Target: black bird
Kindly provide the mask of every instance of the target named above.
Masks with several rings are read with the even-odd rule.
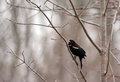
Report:
[[[69,45],[70,51],[71,51],[73,55],[78,56],[80,61],[81,67],[82,70],[82,58],[86,59],[85,58],[86,54],[85,55],[86,52],[73,40],[69,40],[68,47]]]

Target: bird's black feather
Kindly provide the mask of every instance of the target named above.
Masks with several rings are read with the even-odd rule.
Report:
[[[86,53],[75,41],[71,40],[70,39],[68,45],[70,49],[70,51],[71,51],[73,55],[78,56],[80,61],[81,67],[82,69],[82,59],[84,58],[85,60]]]

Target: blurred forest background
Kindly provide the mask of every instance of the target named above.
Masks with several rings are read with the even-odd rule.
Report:
[[[75,13],[71,5],[70,0],[30,0],[32,1],[26,0],[0,0],[0,82],[85,82],[85,81],[71,56],[69,52],[63,39],[56,32],[43,14],[39,10],[36,5],[40,7],[50,20],[59,33],[64,37],[67,42],[71,39],[76,41],[86,52],[87,57],[83,61],[83,67],[82,72],[87,82],[104,82],[101,79],[101,55],[88,38],[81,25],[76,18]],[[120,82],[120,24],[120,0],[71,0],[74,5],[76,11],[80,20],[81,20],[89,35],[92,39],[94,43],[102,49],[105,53],[105,60],[109,62],[107,75],[105,77],[106,82]],[[100,12],[105,13],[105,20],[101,24],[102,17]],[[101,11],[102,6],[102,2],[105,3],[104,9],[103,12]],[[103,46],[103,34],[105,34],[105,41]],[[106,24],[105,28],[102,28],[103,23],[107,23]],[[77,63],[80,60],[77,58]],[[110,49],[108,45],[109,45],[110,43]],[[37,5],[32,4],[34,3]],[[107,66],[107,64],[104,65]]]

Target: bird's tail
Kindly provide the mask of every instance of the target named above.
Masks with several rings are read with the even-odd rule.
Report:
[[[82,62],[82,58],[79,57],[81,68],[81,70],[83,65]]]

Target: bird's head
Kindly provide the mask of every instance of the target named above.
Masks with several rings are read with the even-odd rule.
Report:
[[[68,45],[71,46],[75,44],[75,41],[73,40],[69,40],[69,41]]]

